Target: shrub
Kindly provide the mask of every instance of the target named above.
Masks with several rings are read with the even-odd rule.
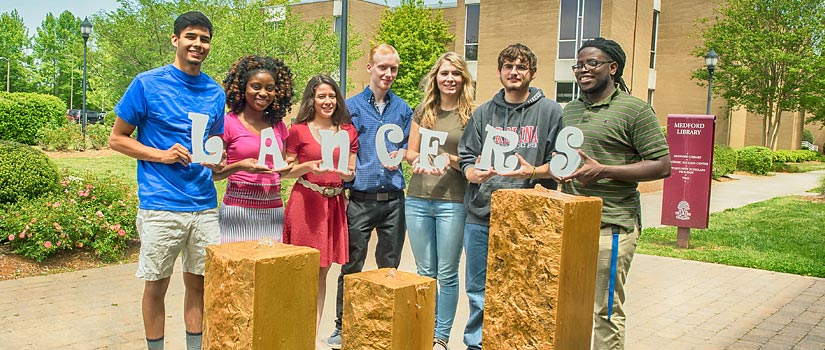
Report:
[[[90,124],[86,126],[86,140],[84,143],[81,125],[74,123],[59,127],[47,126],[40,129],[37,134],[37,142],[38,146],[47,151],[76,151],[88,149],[101,149],[108,148],[108,139],[112,128],[99,124]]]
[[[114,111],[109,111],[104,114],[103,124],[111,129],[111,127],[113,127],[116,117],[117,117]]]
[[[737,152],[727,145],[715,144],[714,147],[714,151],[712,169],[712,178],[717,179],[728,174],[731,174],[736,171],[737,165]]]
[[[112,261],[121,258],[129,241],[137,238],[134,220],[137,209],[137,197],[133,187],[116,178],[99,178],[89,173],[84,174],[82,178],[66,174],[60,185],[61,190],[38,198],[5,205],[0,211],[0,232],[9,235],[1,238],[8,241],[15,253],[40,261],[61,251],[79,248],[91,248],[100,260]]]
[[[773,167],[773,151],[765,147],[759,146],[750,146],[737,150],[737,169],[759,175],[764,175],[771,171]]]
[[[29,146],[14,142],[6,141],[0,141],[0,204],[14,202],[20,200],[34,198],[57,189],[59,177],[56,165],[42,152]]]
[[[87,137],[87,149],[91,148],[96,150],[108,148],[108,141],[111,131],[111,126],[108,126],[100,124],[93,124],[91,125],[87,125],[86,129]]]
[[[49,151],[75,151],[84,149],[80,124],[71,123],[57,128],[49,126],[42,127],[38,132],[36,138],[38,146],[42,149]]]
[[[813,143],[814,141],[814,137],[813,132],[807,129],[803,129],[802,134],[802,141],[808,141],[806,142]]]
[[[0,96],[0,139],[34,145],[36,133],[40,128],[45,126],[56,127],[68,124],[66,117],[66,106],[64,102],[55,96],[32,93],[8,93],[2,92]]]
[[[778,162],[789,162],[796,163],[808,161],[812,161],[818,159],[819,155],[816,151],[801,149],[803,150],[779,150],[774,152],[774,156],[773,161]]]

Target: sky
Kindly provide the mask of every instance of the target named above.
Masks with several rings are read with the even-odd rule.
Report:
[[[0,13],[6,13],[16,9],[24,21],[24,25],[27,27],[30,37],[36,33],[36,29],[41,23],[45,19],[46,13],[50,12],[56,16],[66,10],[72,12],[76,17],[83,18],[101,11],[111,11],[117,9],[119,5],[116,0],[0,0]],[[398,4],[400,0],[387,0],[388,4],[392,6]],[[425,0],[424,2],[430,4],[437,4],[438,0]],[[456,2],[454,0],[445,0],[444,3]]]
[[[30,36],[35,34],[37,28],[45,18],[47,13],[50,12],[56,17],[64,11],[68,10],[77,17],[82,18],[89,16],[100,11],[112,11],[120,6],[115,0],[2,0],[0,3],[0,13],[8,13],[15,8],[24,20],[24,24],[27,28]]]

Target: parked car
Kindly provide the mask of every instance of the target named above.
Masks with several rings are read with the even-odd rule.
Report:
[[[87,110],[86,115],[87,124],[103,124],[106,112],[101,112],[97,111]],[[76,123],[82,123],[82,110],[76,109],[68,109],[66,115],[67,119]]]

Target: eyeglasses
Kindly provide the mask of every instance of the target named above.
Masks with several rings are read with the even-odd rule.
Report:
[[[575,72],[582,70],[585,68],[589,71],[597,68],[604,64],[615,62],[613,61],[601,61],[593,59],[592,59],[585,61],[584,64],[580,63],[578,63],[575,65],[571,66],[572,70]]]
[[[520,72],[525,72],[529,70],[529,66],[521,64],[516,65],[510,64],[503,64],[502,66],[502,70],[505,71],[513,71],[514,69]]]

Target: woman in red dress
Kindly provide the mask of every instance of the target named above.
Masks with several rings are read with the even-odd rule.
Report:
[[[355,161],[358,144],[357,132],[350,122],[350,116],[336,82],[328,76],[318,75],[310,79],[304,92],[298,115],[291,127],[285,143],[285,157],[288,163],[297,161],[292,170],[284,177],[297,178],[286,206],[283,239],[284,243],[315,248],[320,251],[320,263],[316,331],[316,348],[325,348],[325,343],[317,339],[317,331],[323,310],[326,286],[326,276],[332,263],[345,264],[348,260],[348,228],[346,212],[346,200],[343,190],[343,183],[354,180]],[[346,161],[348,171],[344,172],[320,168],[322,154],[320,130],[345,131],[349,134],[350,144],[349,149],[335,149],[333,156],[335,170],[339,161]]]

